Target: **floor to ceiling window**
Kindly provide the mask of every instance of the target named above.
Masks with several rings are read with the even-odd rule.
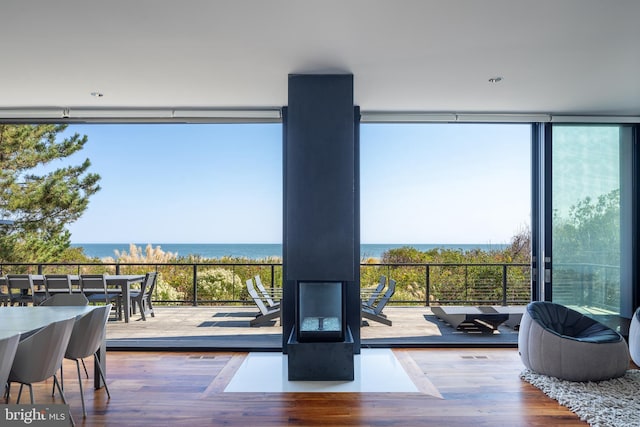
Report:
[[[360,126],[361,247],[364,265],[361,271],[362,286],[375,286],[380,274],[386,274],[398,281],[392,303],[420,303],[430,305],[525,305],[530,299],[531,135],[531,124],[463,123],[365,123]]]
[[[631,292],[629,278],[631,274],[631,208],[632,156],[631,133],[628,127],[614,125],[553,125],[552,130],[551,166],[552,218],[550,227],[552,248],[552,301],[569,306],[592,316],[604,318],[622,316],[628,317]]]

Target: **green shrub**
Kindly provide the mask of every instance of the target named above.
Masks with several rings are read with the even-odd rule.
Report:
[[[238,275],[233,273],[231,269],[215,267],[213,268],[203,268],[198,269],[197,284],[198,300],[212,301],[229,300],[238,299],[240,291],[242,290],[242,281]]]

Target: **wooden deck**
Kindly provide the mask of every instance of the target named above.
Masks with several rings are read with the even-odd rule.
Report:
[[[425,392],[413,393],[225,393],[224,389],[247,354],[242,352],[108,352],[107,380],[113,397],[108,401],[104,390],[95,391],[90,388],[92,380],[85,380],[88,418],[83,421],[74,365],[65,361],[65,391],[78,426],[242,426],[444,426],[448,427],[545,426],[586,426],[576,415],[518,377],[523,367],[515,349],[394,349],[395,354],[420,391],[434,386],[443,398]],[[35,385],[36,403],[51,403],[51,380]]]
[[[108,324],[107,337],[110,348],[189,348],[251,350],[272,350],[281,348],[281,330],[279,320],[265,326],[249,327],[249,321],[259,311],[254,306],[225,306],[221,307],[156,307],[156,317],[147,316],[147,321],[140,321],[138,315],[134,315],[131,322],[113,321]],[[517,343],[517,332],[510,327],[501,326],[495,331],[488,333],[484,330],[462,328],[456,329],[436,317],[428,307],[408,307],[388,306],[384,311],[393,324],[389,326],[369,320],[361,329],[361,334],[363,346],[394,347],[419,347],[438,346],[450,344],[456,345],[481,346],[497,345],[514,347]]]

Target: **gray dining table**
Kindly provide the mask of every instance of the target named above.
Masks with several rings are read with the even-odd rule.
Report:
[[[74,318],[80,317],[99,307],[96,306],[16,306],[12,307],[0,307],[0,339],[18,334],[25,334],[36,331],[54,322]],[[94,369],[94,387],[97,389],[103,386],[97,366],[99,363],[106,377],[106,355],[105,334],[103,337],[102,343],[97,353],[99,357],[95,360]]]
[[[141,283],[145,280],[145,275],[104,275],[108,286],[119,286],[122,296],[122,300],[124,315],[124,320],[127,324],[130,319],[130,294],[132,285]],[[44,286],[44,275],[36,274],[31,275],[34,285]],[[79,281],[79,275],[70,275],[73,284],[77,285]],[[4,278],[0,278],[0,285],[4,285]]]
[[[105,277],[108,285],[112,285],[119,286],[121,290],[124,315],[124,319],[125,323],[128,323],[130,319],[130,297],[131,285],[136,284],[140,284],[145,280],[145,275],[106,275]]]

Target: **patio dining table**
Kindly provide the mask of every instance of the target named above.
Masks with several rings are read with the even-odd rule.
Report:
[[[130,297],[131,285],[138,283],[142,283],[145,279],[145,275],[104,275],[108,286],[118,286],[121,290],[124,315],[124,320],[127,324],[130,319]],[[31,275],[34,285],[44,286],[44,275],[38,274]],[[70,275],[72,283],[75,285],[79,285],[79,275]],[[0,285],[5,285],[4,278],[0,278]]]

